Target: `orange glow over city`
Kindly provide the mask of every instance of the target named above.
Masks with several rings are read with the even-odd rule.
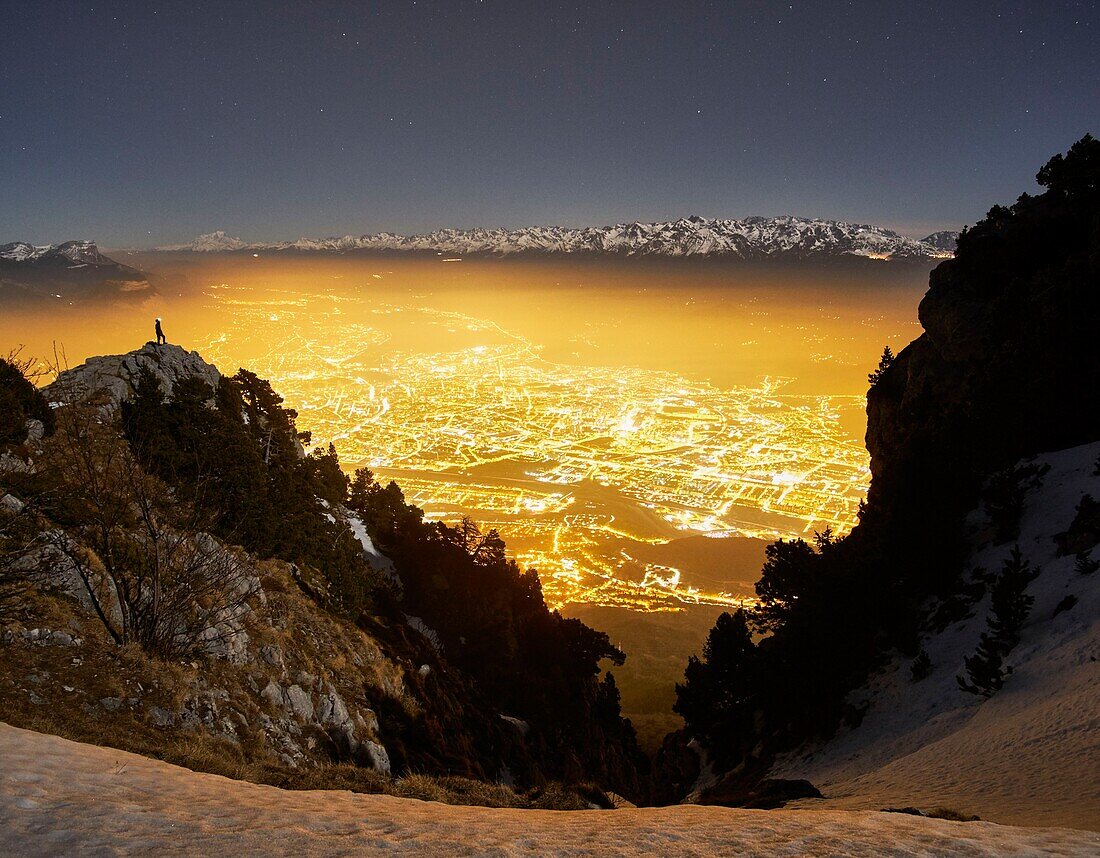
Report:
[[[0,322],[0,336],[26,344],[26,354],[47,355],[58,342],[71,366],[96,353],[127,351],[150,337],[153,315],[163,316],[169,337],[231,373],[243,365],[272,381],[318,446],[334,442],[347,468],[367,466],[382,480],[394,479],[427,516],[451,521],[465,514],[500,531],[520,566],[539,569],[548,604],[589,603],[671,611],[684,604],[734,605],[751,596],[751,577],[739,570],[722,571],[725,541],[734,538],[811,537],[817,529],[850,530],[870,478],[862,438],[866,375],[886,343],[898,347],[918,332],[914,309],[924,274],[884,284],[867,274],[802,274],[727,267],[379,258],[333,259],[240,257],[194,260],[161,255],[127,261],[156,272],[159,297],[137,304],[69,307],[63,295],[49,312],[12,314]],[[697,564],[666,559],[668,545],[701,537]]]

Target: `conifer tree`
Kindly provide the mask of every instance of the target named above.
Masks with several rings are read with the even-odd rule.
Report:
[[[889,366],[893,363],[895,356],[889,346],[885,346],[877,367],[873,372],[868,375],[868,382],[873,387],[878,383]]]
[[[739,608],[734,614],[721,613],[704,644],[702,660],[692,655],[689,659],[683,684],[677,684],[674,710],[684,718],[690,731],[709,740],[712,749],[717,730],[733,736],[744,712],[746,702],[753,690],[756,651],[744,610]]]
[[[990,697],[1003,687],[1005,677],[1000,645],[991,635],[983,632],[976,654],[964,659],[966,673],[970,681],[965,680],[961,675],[956,677],[958,684],[963,690],[986,697]]]
[[[21,442],[27,437],[26,422],[32,418],[41,421],[47,434],[52,432],[55,422],[55,416],[40,392],[28,377],[36,377],[30,371],[32,361],[19,358],[17,351],[8,354],[7,358],[0,357],[0,447]]]
[[[1082,551],[1076,555],[1075,570],[1079,575],[1090,575],[1100,569],[1100,561],[1091,560],[1088,552]]]
[[[1023,558],[1018,545],[1013,548],[991,593],[991,606],[992,614],[988,622],[990,631],[1001,644],[1005,654],[1019,642],[1020,631],[1034,602],[1034,598],[1026,594],[1027,586],[1037,573],[1032,571],[1028,562]]]
[[[919,682],[931,674],[932,670],[932,664],[927,652],[922,648],[914,659],[910,667],[911,678],[913,682]]]
[[[1017,544],[1012,550],[991,592],[991,612],[987,622],[987,631],[983,631],[976,654],[964,660],[968,680],[958,675],[957,680],[962,690],[988,697],[1003,687],[1005,676],[1003,659],[1019,641],[1020,632],[1034,601],[1026,592],[1027,585],[1038,574],[1023,557]]]

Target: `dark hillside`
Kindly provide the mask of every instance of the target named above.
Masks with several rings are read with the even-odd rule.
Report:
[[[1036,176],[1047,192],[1035,197],[1023,194],[1013,206],[993,206],[986,218],[960,236],[956,256],[935,268],[919,313],[925,332],[895,357],[886,354],[868,392],[868,442],[873,480],[859,526],[843,541],[821,533],[816,543],[778,542],[770,546],[757,591],[762,603],[757,609],[716,624],[702,660],[692,660],[677,705],[688,724],[687,732],[668,737],[661,765],[666,799],[689,789],[700,764],[684,747],[688,738],[699,738],[723,771],[740,765],[740,782],[725,791],[724,802],[751,790],[776,752],[831,734],[842,721],[857,724],[861,714],[845,705],[845,697],[891,649],[916,656],[918,624],[929,597],[939,598],[944,617],[956,610],[962,584],[963,517],[984,493],[1006,538],[1011,537],[1028,474],[1003,471],[1021,458],[1094,440],[1100,435],[1100,355],[1094,340],[1100,325],[1100,142],[1087,135],[1063,155],[1055,156]],[[746,628],[767,634],[757,646],[748,641]]]

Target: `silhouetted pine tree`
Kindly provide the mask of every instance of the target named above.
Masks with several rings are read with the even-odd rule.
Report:
[[[1021,628],[1034,602],[1034,598],[1026,594],[1026,588],[1038,573],[1032,571],[1028,562],[1022,557],[1018,546],[1014,546],[1002,570],[1001,574],[991,593],[992,615],[988,622],[990,631],[1003,646],[1002,652],[1006,653],[1018,643]]]
[[[0,446],[19,443],[27,437],[26,420],[36,419],[42,422],[47,434],[51,433],[55,424],[55,416],[41,393],[26,376],[32,361],[19,359],[17,352],[12,352],[5,358],[0,358]]]
[[[956,677],[960,688],[971,693],[989,697],[1003,687],[1005,677],[999,643],[987,633],[983,633],[976,654],[963,660],[969,681],[965,680],[961,675]]]
[[[868,375],[868,382],[873,387],[877,384],[885,372],[895,359],[895,356],[889,346],[885,346],[876,369]]]
[[[339,458],[334,444],[330,443],[325,452],[319,448],[310,453],[304,462],[312,478],[318,495],[331,503],[341,504],[346,501],[350,482],[340,467]]]
[[[911,679],[914,682],[919,682],[931,674],[933,666],[927,652],[922,648],[914,659],[910,667]]]
[[[677,684],[674,711],[683,717],[691,734],[707,739],[711,747],[718,732],[734,737],[738,735],[738,727],[747,715],[745,704],[753,689],[756,653],[745,613],[741,608],[733,614],[722,613],[709,633],[703,649],[703,659],[690,656],[683,684]]]
[[[1049,466],[1029,464],[1010,468],[993,475],[987,482],[984,492],[984,507],[994,528],[995,534],[995,544],[1003,544],[1018,538],[1020,523],[1027,494],[1042,486],[1042,479],[1049,470]]]
[[[989,697],[1004,685],[1003,657],[1019,642],[1020,631],[1035,600],[1025,592],[1028,584],[1038,574],[1022,556],[1016,545],[1012,550],[991,593],[991,612],[987,622],[988,630],[982,634],[977,651],[974,656],[965,659],[965,667],[969,681],[958,675],[957,680],[963,690]]]

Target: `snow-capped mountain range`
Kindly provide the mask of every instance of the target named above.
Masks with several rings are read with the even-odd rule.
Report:
[[[45,245],[34,245],[27,242],[13,242],[0,245],[0,297],[5,302],[21,301],[62,300],[70,302],[92,298],[107,299],[119,297],[138,298],[155,292],[146,273],[101,254],[95,242],[84,240]]]
[[[44,266],[49,265],[67,268],[113,266],[120,264],[100,253],[95,242],[84,240],[79,241],[68,241],[60,244],[36,245],[18,241],[0,245],[0,261],[8,264]]]
[[[694,217],[669,222],[620,224],[600,227],[537,226],[511,230],[503,228],[443,229],[424,234],[406,236],[387,232],[373,234],[265,243],[248,243],[219,231],[203,235],[188,243],[158,247],[163,251],[221,252],[242,251],[302,251],[325,252],[373,251],[502,256],[522,254],[572,254],[674,257],[716,257],[744,260],[809,260],[852,257],[879,259],[935,259],[952,257],[957,233],[939,232],[922,240],[911,239],[888,229],[869,225],[795,217],[751,217],[739,220]]]

